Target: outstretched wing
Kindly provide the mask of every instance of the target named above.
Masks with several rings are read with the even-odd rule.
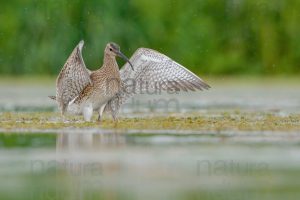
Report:
[[[120,71],[122,82],[122,90],[112,99],[108,103],[105,110],[112,113],[113,117],[115,118],[121,104],[123,104],[127,99],[135,94],[147,93],[147,92],[152,94],[154,93],[158,94],[162,91],[169,91],[173,92],[180,91],[191,91],[207,89],[211,87],[203,81],[203,80],[187,69],[183,66],[174,61],[170,58],[154,50],[143,48],[139,48],[133,55],[130,60],[134,68],[134,72],[127,62]]]
[[[77,97],[80,93],[89,83],[92,84],[90,76],[90,71],[86,67],[82,57],[82,50],[84,43],[83,39],[75,48],[67,60],[57,78],[56,83],[56,99],[59,105],[61,112],[64,113],[70,101]]]

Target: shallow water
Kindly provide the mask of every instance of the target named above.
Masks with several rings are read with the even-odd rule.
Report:
[[[296,199],[300,197],[300,183],[298,179],[300,172],[300,154],[299,143],[288,142],[284,143],[270,142],[241,142],[234,140],[221,140],[218,136],[192,135],[179,136],[170,134],[166,135],[149,134],[145,135],[138,134],[106,133],[68,133],[56,134],[38,133],[30,134],[0,133],[0,177],[1,181],[0,192],[0,199],[118,199],[284,199]]]
[[[208,110],[236,110],[273,111],[280,111],[288,113],[300,113],[300,103],[299,80],[289,83],[290,82],[275,79],[267,80],[262,79],[259,81],[235,81],[227,83],[226,80],[215,82],[209,81],[212,87],[210,90],[202,92],[194,92],[174,94],[147,94],[136,96],[132,99],[122,106],[121,113],[125,114],[140,113],[150,113],[148,112],[161,113],[195,111],[204,112]],[[55,80],[52,82],[42,82],[37,84],[29,83],[14,83],[7,82],[0,84],[0,111],[57,111],[57,107],[55,102],[47,97],[55,94]]]
[[[128,130],[124,132],[120,131],[96,129],[66,129],[53,133],[46,130],[41,133],[37,130],[25,133],[0,133],[0,199],[44,200],[53,199],[71,200],[76,199],[163,199],[227,199],[298,199],[300,195],[300,147],[300,134],[296,132],[246,132],[198,133],[183,130],[179,132],[169,130],[147,131]],[[291,113],[300,113],[300,94],[297,85],[266,84],[262,83],[253,85],[249,84],[216,85],[212,84],[213,88],[209,91],[201,93],[185,93],[178,95],[162,95],[139,96],[124,106],[121,115],[128,117],[133,117],[167,115],[171,111],[183,115],[187,112],[191,112],[201,115],[217,115],[225,111],[275,112],[280,115],[287,115]],[[54,85],[46,84],[25,85],[21,84],[0,84],[0,111],[22,111],[57,111],[56,104],[46,97],[55,93]]]

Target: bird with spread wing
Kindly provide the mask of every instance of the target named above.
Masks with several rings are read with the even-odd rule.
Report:
[[[114,43],[108,43],[104,51],[103,65],[97,70],[91,71],[86,68],[82,55],[83,41],[81,41],[75,48],[67,60],[57,78],[56,83],[56,96],[48,96],[56,101],[63,117],[66,112],[77,114],[83,114],[85,120],[90,121],[94,111],[98,111],[98,120],[100,121],[104,111],[111,114],[114,120],[116,120],[121,105],[134,95],[142,93],[150,89],[164,91],[193,91],[207,89],[211,88],[203,80],[184,67],[165,55],[151,49],[143,48],[138,48],[129,60],[120,50],[120,47]],[[120,71],[116,60],[116,55],[127,61]]]

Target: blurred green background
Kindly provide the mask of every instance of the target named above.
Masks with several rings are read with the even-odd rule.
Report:
[[[0,24],[0,75],[25,75],[29,74],[38,75],[54,75],[58,73],[67,58],[79,40],[84,39],[86,44],[83,54],[88,68],[97,69],[102,63],[103,50],[106,43],[112,40],[120,45],[123,52],[129,57],[138,48],[142,46],[159,50],[198,74],[221,75],[233,75],[237,74],[258,75],[300,74],[300,0],[294,0],[200,0],[196,1],[176,0],[100,0],[12,0],[8,1],[1,1]]]

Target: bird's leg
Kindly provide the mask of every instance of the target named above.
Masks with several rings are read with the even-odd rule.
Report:
[[[64,110],[62,110],[61,113],[61,119],[64,124],[66,122],[66,118],[64,112]]]
[[[114,122],[117,123],[119,122],[117,121],[119,121],[117,116],[115,116],[117,115],[113,113],[112,115],[113,119]]]
[[[66,122],[66,119],[64,114],[62,114],[61,117],[62,121],[65,122]]]
[[[117,112],[112,110],[111,114],[113,119],[114,124],[114,128],[117,128],[118,122],[119,121],[117,116]]]
[[[118,122],[119,121],[117,117],[114,116],[113,118],[114,122],[114,128],[117,128]]]
[[[84,106],[83,111],[84,120],[88,122],[90,122],[93,114],[93,108],[91,103],[88,103],[88,104]]]
[[[98,112],[98,118],[97,120],[100,124],[102,116],[104,109],[106,105],[107,104],[105,104],[101,106]]]

